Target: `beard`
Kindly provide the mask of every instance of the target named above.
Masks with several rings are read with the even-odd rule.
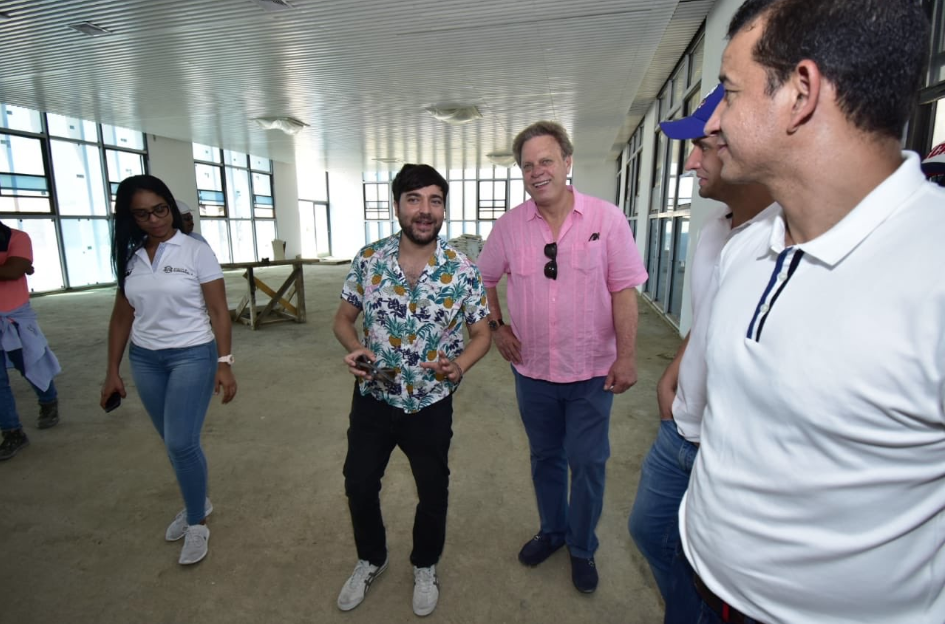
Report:
[[[414,218],[416,219],[405,223],[404,219],[399,220],[402,232],[407,239],[417,245],[425,245],[431,243],[436,239],[439,232],[442,227],[442,220],[438,224],[435,219]],[[419,234],[414,229],[414,225],[418,222],[422,222],[432,224],[431,230],[429,234]]]

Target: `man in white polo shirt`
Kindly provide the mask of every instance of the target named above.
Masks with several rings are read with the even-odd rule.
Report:
[[[945,261],[945,191],[924,180],[917,155],[900,151],[900,138],[911,113],[929,49],[928,22],[919,3],[908,0],[748,0],[733,17],[720,74],[727,93],[706,126],[707,134],[718,137],[723,179],[733,183],[764,182],[783,210],[735,238],[721,253],[719,287],[709,324],[707,398],[700,449],[679,515],[684,559],[676,559],[674,589],[667,606],[667,623],[705,622],[943,624],[945,615],[945,283],[940,277]]]
[[[630,533],[642,554],[646,557],[663,599],[667,600],[672,580],[670,570],[679,544],[678,509],[687,487],[699,444],[706,389],[705,350],[706,334],[712,302],[718,287],[716,269],[722,248],[733,236],[777,209],[765,187],[759,184],[729,184],[721,179],[722,164],[717,151],[717,137],[704,137],[704,126],[725,93],[719,84],[689,117],[660,123],[661,130],[672,140],[692,140],[692,149],[684,168],[696,174],[699,195],[725,204],[714,208],[700,229],[689,271],[693,318],[691,330],[658,383],[657,392],[661,422],[657,437],[642,465],[640,480],[628,524]]]

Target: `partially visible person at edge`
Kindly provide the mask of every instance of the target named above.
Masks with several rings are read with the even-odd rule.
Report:
[[[29,440],[22,428],[8,374],[7,368],[16,368],[27,381],[38,398],[40,411],[36,427],[43,429],[55,426],[59,421],[57,390],[53,379],[61,370],[59,362],[49,347],[37,321],[37,315],[30,305],[27,275],[33,274],[31,241],[29,235],[25,232],[0,224],[0,347],[3,353],[3,361],[0,367],[0,429],[3,439],[0,445],[0,461],[11,459],[22,449],[29,445]]]
[[[670,571],[679,543],[678,512],[698,450],[706,390],[705,350],[707,337],[706,330],[718,284],[715,270],[724,244],[755,222],[762,220],[777,209],[765,187],[758,184],[730,184],[721,179],[722,164],[718,154],[718,138],[704,136],[704,126],[725,93],[719,84],[689,117],[659,124],[665,135],[673,140],[692,141],[691,151],[684,168],[696,174],[699,196],[725,204],[713,209],[701,228],[689,268],[692,309],[692,328],[657,385],[660,426],[656,439],[642,465],[640,479],[628,524],[629,531],[641,553],[646,557],[664,601],[668,599],[672,579]]]
[[[356,378],[349,421],[347,454],[343,470],[358,560],[354,570],[339,594],[337,605],[344,612],[358,607],[374,580],[388,567],[388,551],[379,498],[381,481],[394,446],[399,446],[410,462],[419,500],[413,526],[413,549],[410,556],[414,574],[413,611],[421,617],[432,613],[438,603],[439,583],[436,568],[445,544],[449,480],[448,452],[452,435],[453,396],[466,372],[489,351],[491,340],[486,323],[486,298],[478,269],[461,253],[437,237],[443,223],[449,183],[430,166],[405,164],[392,183],[394,206],[402,231],[363,248],[353,261],[334,320],[334,335],[348,352],[343,361]],[[359,357],[385,369],[387,380],[357,366]],[[470,342],[464,349],[462,324],[469,330]],[[363,313],[361,333],[354,324]]]
[[[207,240],[199,233],[193,230],[195,226],[192,208],[182,200],[176,199],[179,210],[181,214],[183,227],[181,231],[185,234],[195,239],[204,243],[209,244]]]
[[[727,93],[705,126],[706,135],[717,137],[725,182],[765,184],[781,209],[728,242],[719,262],[719,285],[708,329],[707,394],[700,448],[680,511],[681,557],[676,558],[665,620],[674,624],[730,622],[865,624],[943,624],[945,613],[945,282],[937,278],[945,264],[945,191],[924,179],[918,154],[902,151],[901,137],[915,107],[929,53],[929,25],[921,3],[911,0],[748,0],[731,21],[720,76]]]
[[[517,557],[522,564],[535,567],[567,543],[573,584],[580,592],[591,593],[597,588],[599,577],[594,556],[599,544],[595,530],[602,511],[606,462],[610,454],[609,423],[614,395],[627,391],[637,380],[635,345],[637,322],[637,288],[647,277],[626,217],[614,204],[579,193],[567,184],[574,149],[562,125],[543,120],[526,128],[514,139],[513,150],[531,199],[509,211],[496,222],[478,260],[488,297],[492,335],[503,358],[511,362],[520,414],[529,440],[531,469],[540,523],[538,532],[523,546]],[[508,325],[505,321],[497,293],[497,284],[507,274]]]
[[[930,181],[941,186],[945,186],[945,143],[940,143],[932,149],[926,158],[922,161],[922,170]]]
[[[231,324],[221,269],[209,246],[184,235],[181,216],[171,192],[161,180],[146,174],[122,180],[117,191],[112,256],[118,287],[109,327],[106,378],[101,390],[101,403],[104,408],[111,394],[127,395],[120,373],[120,363],[130,336],[129,361],[139,396],[165,446],[186,506],[168,526],[164,537],[170,542],[185,538],[178,562],[183,565],[195,564],[207,555],[209,534],[206,519],[213,509],[208,494],[208,466],[199,438],[212,395],[223,391],[222,403],[231,402],[238,388],[232,371]]]

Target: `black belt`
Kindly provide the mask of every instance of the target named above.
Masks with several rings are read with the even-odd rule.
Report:
[[[693,581],[697,592],[706,604],[725,622],[733,624],[760,624],[755,620],[737,610],[711,591],[697,574],[693,573]]]

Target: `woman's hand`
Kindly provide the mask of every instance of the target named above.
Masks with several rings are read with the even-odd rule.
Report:
[[[222,403],[227,404],[235,397],[237,390],[237,383],[230,365],[225,363],[219,363],[217,369],[214,382],[214,394],[219,395],[222,388],[223,394]]]
[[[126,393],[123,381],[118,373],[108,374],[101,388],[100,406],[105,409],[106,403],[111,395],[118,392],[122,398],[126,398]]]

